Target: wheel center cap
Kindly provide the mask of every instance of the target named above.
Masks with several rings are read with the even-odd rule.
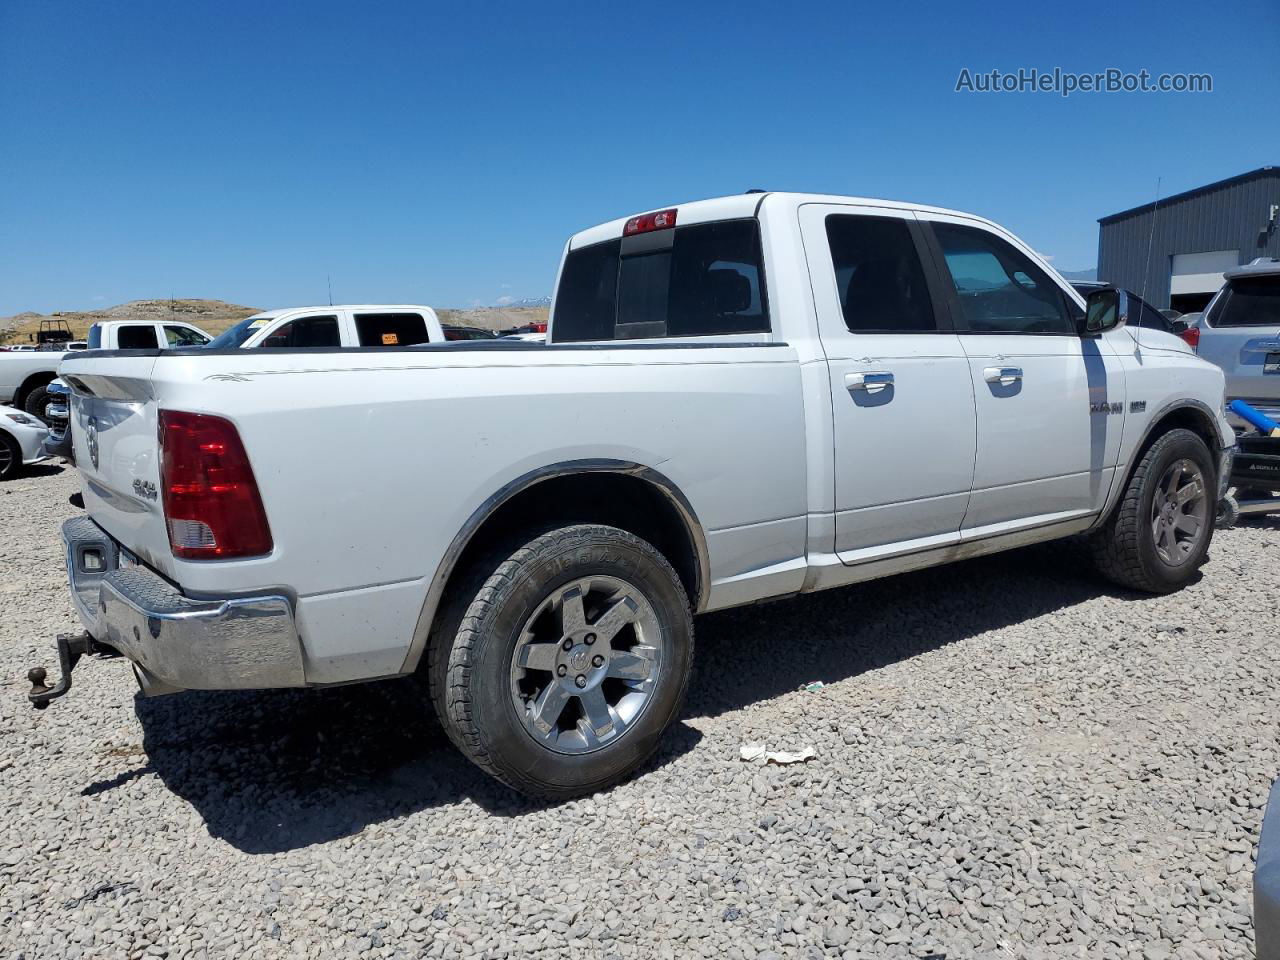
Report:
[[[572,648],[567,655],[567,663],[571,670],[576,673],[580,673],[584,671],[591,665],[592,653],[590,648],[584,644],[579,644]]]

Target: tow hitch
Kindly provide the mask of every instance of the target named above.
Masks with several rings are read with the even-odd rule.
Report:
[[[27,676],[32,685],[28,697],[35,709],[46,709],[50,701],[66,694],[71,686],[72,671],[82,656],[96,652],[101,649],[93,638],[86,631],[76,635],[60,634],[56,637],[61,673],[61,677],[53,687],[46,686],[47,671],[42,667],[34,667],[29,670]]]

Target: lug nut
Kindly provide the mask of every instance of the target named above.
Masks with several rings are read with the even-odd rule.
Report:
[[[596,655],[592,660],[593,666],[598,667],[602,666],[604,662],[604,658],[600,655]]]
[[[557,668],[557,675],[564,677],[567,673],[567,668],[564,664],[560,664]]]
[[[588,633],[584,638],[584,642],[588,645],[593,645],[597,638],[594,633]]]
[[[562,646],[565,651],[567,651],[571,649],[573,645],[572,639],[566,638],[563,642]]]
[[[578,675],[575,680],[576,684],[579,688],[584,688],[587,683],[586,677],[582,675]]]

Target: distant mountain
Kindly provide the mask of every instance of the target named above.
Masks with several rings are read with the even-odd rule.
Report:
[[[501,298],[494,306],[500,308],[549,308],[551,304],[551,297],[548,296],[533,298]]]
[[[1097,267],[1088,269],[1073,271],[1059,271],[1064,278],[1071,282],[1089,282],[1096,281],[1097,277]]]

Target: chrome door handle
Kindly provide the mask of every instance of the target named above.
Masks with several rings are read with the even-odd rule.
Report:
[[[1023,370],[1019,367],[986,367],[984,371],[984,379],[989,383],[996,383],[1007,386],[1023,379]]]
[[[852,390],[878,391],[894,384],[894,376],[891,372],[883,371],[861,373],[849,373],[845,375],[845,384],[847,389]]]

